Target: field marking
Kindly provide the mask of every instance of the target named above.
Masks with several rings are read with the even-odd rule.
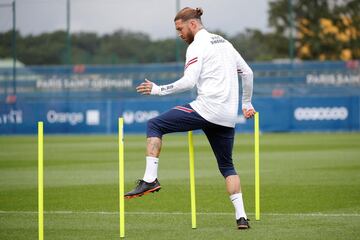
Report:
[[[309,217],[360,217],[360,213],[261,213],[261,215],[268,216],[288,216]],[[55,215],[79,215],[83,214],[108,215],[117,215],[120,213],[116,212],[98,211],[99,212],[91,211],[44,211],[44,214]],[[126,215],[190,215],[190,212],[125,212]],[[22,215],[23,214],[36,214],[39,212],[33,211],[1,211],[0,209],[0,214],[14,214],[14,215],[18,214]],[[197,212],[197,215],[234,215],[234,213],[214,212]],[[255,215],[251,213],[247,215]]]

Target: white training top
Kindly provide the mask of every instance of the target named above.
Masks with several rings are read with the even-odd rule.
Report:
[[[228,127],[235,127],[235,124],[238,112],[239,93],[238,78],[238,73],[242,78],[242,108],[247,110],[252,108],[251,101],[253,89],[253,73],[249,66],[231,44],[219,35],[212,34],[203,29],[196,33],[194,40],[189,46],[186,53],[186,62],[183,77],[171,84],[159,86],[153,84],[151,95],[166,95],[191,89],[196,85],[197,89],[197,98],[190,103],[191,107],[201,116],[208,121],[215,124]]]

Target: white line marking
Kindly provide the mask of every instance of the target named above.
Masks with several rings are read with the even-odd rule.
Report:
[[[322,213],[317,213],[261,213],[261,215],[270,216],[288,216],[309,217],[360,217],[360,213]],[[80,214],[78,215],[84,214],[84,215],[88,214],[103,215],[118,215],[118,212],[114,212],[98,211],[99,212],[91,211],[44,211],[44,214],[55,215],[69,215],[74,214],[72,215]],[[127,215],[190,215],[190,212],[126,212]],[[0,214],[15,214],[13,215],[20,214],[39,214],[35,211],[1,211],[0,209]],[[234,213],[220,212],[197,212],[197,215],[234,215]],[[249,215],[255,215],[250,213]]]

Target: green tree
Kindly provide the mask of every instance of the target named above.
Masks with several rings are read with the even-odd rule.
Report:
[[[9,32],[5,32],[1,34],[0,35],[0,58],[11,57],[12,55],[12,31],[7,31]],[[19,35],[18,31],[17,33],[17,37]]]
[[[269,19],[270,26],[274,28],[277,35],[287,37],[290,30],[289,3],[293,2],[294,20],[294,25],[296,33],[295,39],[297,56],[303,59],[317,59],[324,60],[328,59],[335,60],[341,59],[343,60],[356,59],[360,58],[360,14],[360,1],[356,0],[344,0],[340,1],[326,0],[314,0],[310,1],[292,0],[275,0],[270,2]]]
[[[275,58],[286,58],[287,54],[287,38],[271,33],[262,33],[261,31],[253,29],[247,29],[244,33],[240,33],[228,39],[247,61],[267,61],[272,60]]]
[[[80,32],[82,33],[78,33],[72,34],[72,59],[74,63],[79,64],[91,64],[95,63],[93,57],[94,56],[95,56],[98,49],[100,45],[100,39],[96,33],[92,33]]]

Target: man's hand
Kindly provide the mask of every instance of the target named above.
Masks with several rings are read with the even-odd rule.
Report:
[[[153,83],[147,79],[145,79],[145,81],[138,86],[136,88],[137,92],[142,94],[143,95],[150,95],[151,93],[151,91],[153,87]]]
[[[252,103],[246,103],[248,104],[243,104],[242,108],[243,114],[246,119],[252,118],[255,114],[256,112],[252,105],[250,104]]]
[[[251,109],[247,110],[246,109],[242,109],[244,117],[247,119],[252,118],[256,112],[255,109]]]

